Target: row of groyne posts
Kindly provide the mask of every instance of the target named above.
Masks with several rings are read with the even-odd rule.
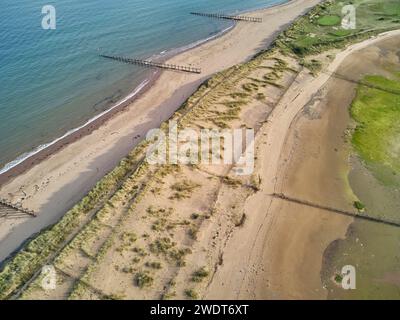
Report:
[[[173,64],[155,62],[146,60],[136,59],[120,56],[114,55],[100,54],[101,57],[113,60],[120,62],[142,66],[147,67],[151,67],[155,68],[173,70],[183,72],[199,74],[201,73],[201,69],[199,68],[188,66],[184,66]],[[34,217],[38,215],[33,211],[22,207],[22,206],[14,204],[9,201],[5,199],[0,199],[0,217],[4,217],[11,216],[15,217],[20,213]],[[231,16],[223,14],[211,14],[207,13],[191,12],[191,14],[195,15],[221,19],[228,19],[236,21],[257,22],[262,22],[262,18],[257,18],[242,16]]]
[[[372,222],[398,227],[400,227],[400,221],[396,221],[392,219],[386,217],[371,215],[365,212],[353,212],[335,208],[319,204],[314,203],[310,201],[300,199],[286,195],[282,193],[274,193],[269,196],[282,200],[293,203],[310,207],[323,210],[342,215],[360,219]]]
[[[237,21],[254,22],[258,23],[262,23],[263,22],[262,18],[255,17],[251,17],[238,15],[233,15],[235,16],[230,15],[215,13],[205,13],[195,12],[191,12],[192,15],[204,16],[207,17],[221,19],[225,19]]]
[[[173,64],[163,63],[146,60],[136,59],[115,55],[100,54],[101,57],[125,63],[138,65],[140,66],[149,67],[172,70],[183,72],[199,74],[201,73],[201,69],[196,67],[188,66],[184,66]],[[20,214],[36,217],[38,215],[33,211],[25,208],[20,205],[14,204],[9,201],[5,199],[0,198],[0,217],[7,217],[12,215],[14,218]],[[202,16],[207,17],[221,19],[227,19],[235,21],[254,22],[260,23],[262,20],[261,18],[257,18],[244,16],[239,16],[220,14],[205,13],[195,12],[191,12],[192,15]]]
[[[108,55],[101,54],[100,56],[106,58],[114,60],[121,62],[149,67],[154,67],[163,69],[167,69],[180,71],[199,74],[201,73],[201,69],[192,67],[175,65],[176,64],[166,64],[149,61],[124,57],[120,56]]]
[[[151,61],[147,60],[136,59],[115,55],[100,54],[100,58],[101,57],[125,63],[137,65],[147,67],[151,67],[155,68],[172,70],[190,73],[200,74],[202,69],[189,66],[182,66],[173,64],[161,63]],[[244,16],[240,15],[230,15],[214,13],[209,13],[191,12],[190,14],[194,15],[207,17],[221,19],[226,19],[236,21],[262,23],[262,18]]]
[[[313,203],[309,201],[296,198],[288,196],[282,193],[274,193],[269,196],[286,201],[294,203],[328,211],[339,214],[362,219],[372,222],[381,223],[393,226],[400,227],[400,222],[395,220],[384,217],[371,216],[365,213],[357,213],[343,210],[322,205]],[[38,215],[32,210],[27,209],[19,205],[14,204],[9,201],[5,199],[0,199],[0,217],[6,216],[10,213],[22,213],[34,217]]]
[[[9,201],[10,200],[2,199],[0,197],[0,217],[9,216],[7,215],[13,214],[14,217],[17,213],[21,213],[29,216],[36,217],[36,213],[32,210],[30,210],[19,205],[14,204]]]

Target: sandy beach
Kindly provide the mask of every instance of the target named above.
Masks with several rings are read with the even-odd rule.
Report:
[[[337,239],[343,239],[353,219],[310,207],[287,202],[271,197],[272,193],[282,193],[316,203],[352,211],[352,202],[355,198],[348,185],[346,176],[348,171],[345,148],[342,135],[348,120],[348,113],[326,104],[326,101],[340,101],[346,105],[351,102],[352,96],[341,96],[340,91],[327,92],[324,88],[329,86],[330,75],[338,69],[352,54],[381,41],[400,36],[400,30],[389,32],[351,46],[337,55],[324,72],[315,78],[301,73],[271,114],[268,122],[258,134],[260,151],[257,157],[257,173],[261,178],[260,191],[247,199],[244,208],[247,219],[246,224],[232,235],[223,250],[225,263],[219,267],[206,291],[205,298],[242,299],[326,299],[328,292],[321,281],[321,271],[324,252],[328,245]],[[329,118],[339,122],[329,123]],[[336,95],[337,100],[333,99],[331,95]],[[319,120],[306,120],[314,117]]]
[[[268,20],[268,27],[244,24],[222,37],[172,59],[176,63],[183,62],[202,67],[210,75],[231,65],[235,66],[217,74],[197,91],[178,112],[173,113],[191,89],[204,80],[204,76],[163,73],[152,87],[132,105],[102,126],[5,185],[2,191],[13,200],[22,200],[25,207],[35,206],[41,213],[38,218],[27,220],[8,233],[12,219],[2,224],[5,247],[15,244],[24,232],[30,232],[66,208],[88,187],[87,182],[101,174],[106,166],[112,167],[111,158],[143,137],[147,128],[169,118],[178,121],[180,128],[190,128],[198,133],[205,128],[254,129],[256,133],[255,148],[255,172],[242,176],[235,174],[231,164],[206,164],[154,165],[141,162],[137,168],[134,159],[115,168],[125,173],[113,183],[113,175],[90,197],[86,197],[78,209],[70,211],[57,226],[37,237],[30,247],[36,253],[21,251],[14,260],[24,261],[28,281],[20,279],[19,264],[11,266],[6,272],[4,297],[16,289],[18,297],[25,299],[169,299],[327,299],[328,290],[322,279],[324,255],[331,244],[346,237],[355,213],[354,202],[356,198],[348,184],[348,146],[344,138],[349,119],[347,108],[353,97],[354,82],[341,91],[334,73],[342,71],[362,52],[387,39],[400,36],[400,30],[387,32],[341,49],[331,49],[313,56],[322,68],[315,74],[303,61],[276,48],[263,53],[244,64],[236,64],[246,60],[271,41],[276,30],[284,26],[281,19],[293,17],[304,10],[304,3],[296,2],[253,14]],[[43,290],[39,283],[40,266],[51,263],[56,269],[59,285],[53,290]],[[282,193],[309,203],[290,202],[278,196]],[[322,206],[350,212],[350,217],[334,210],[322,210]],[[271,21],[275,21],[275,31],[271,30]],[[43,247],[51,253],[41,255]],[[57,244],[55,249],[49,247],[54,240]],[[61,160],[61,155],[69,161],[68,165]],[[223,63],[219,52],[224,54]]]
[[[39,218],[3,219],[0,223],[0,238],[2,245],[0,252],[1,261],[21,245],[23,241],[46,226],[55,222],[93,187],[98,180],[118,164],[120,160],[144,137],[149,129],[158,127],[161,122],[169,118],[173,113],[193,92],[202,82],[213,74],[236,64],[246,61],[260,50],[266,48],[273,40],[276,34],[297,17],[320,1],[314,0],[297,0],[275,7],[256,11],[248,15],[263,18],[264,24],[239,23],[233,30],[219,38],[172,58],[169,63],[197,66],[203,70],[201,75],[187,74],[175,72],[163,72],[150,88],[122,111],[110,118],[97,128],[94,124],[78,133],[68,141],[64,141],[53,148],[49,157],[45,154],[24,164],[25,168],[16,169],[15,173],[25,171],[2,185],[0,192],[0,196],[39,213]]]
[[[353,218],[310,206],[287,202],[272,195],[281,193],[314,203],[352,212],[354,197],[346,179],[348,168],[348,149],[342,135],[349,121],[346,109],[352,98],[352,90],[336,90],[338,80],[330,75],[352,61],[354,54],[384,40],[400,35],[400,31],[392,31],[351,46],[342,51],[337,51],[334,60],[327,59],[324,71],[314,77],[294,59],[284,58],[289,68],[279,69],[283,56],[278,53],[262,56],[240,71],[232,72],[232,77],[224,83],[225,87],[210,90],[210,96],[202,100],[204,105],[188,113],[184,125],[194,128],[212,124],[209,116],[221,111],[223,101],[251,79],[259,79],[266,73],[279,72],[280,90],[273,84],[259,89],[269,93],[268,100],[259,101],[254,98],[241,107],[240,117],[231,122],[233,128],[244,126],[257,128],[255,172],[250,176],[239,178],[230,172],[231,166],[196,165],[147,167],[140,176],[132,176],[103,208],[84,230],[62,249],[52,261],[61,280],[56,290],[46,292],[37,284],[38,278],[23,292],[22,299],[104,299],[109,297],[127,299],[327,299],[329,292],[322,279],[324,253],[331,243],[346,237]],[[145,187],[138,198],[128,192],[144,183]],[[145,277],[147,283],[139,284],[137,276]]]

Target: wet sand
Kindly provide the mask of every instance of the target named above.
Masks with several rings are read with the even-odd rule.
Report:
[[[356,219],[347,231],[345,239],[338,240],[331,243],[324,254],[322,278],[329,291],[328,299],[400,299],[400,275],[399,254],[400,228]],[[399,212],[400,208],[399,190],[385,185],[380,182],[356,154],[352,153],[349,162],[348,179],[352,189],[356,196],[366,207],[367,214],[378,217],[382,216],[396,221],[400,220]],[[399,48],[400,37],[395,37],[380,42],[350,56],[338,72],[354,80],[359,80],[365,75],[381,75],[388,78],[394,78],[393,72],[400,70]],[[355,267],[357,277],[356,290],[344,290],[332,281],[333,276],[338,273],[343,265],[351,265]],[[338,81],[335,86],[336,92],[343,92],[349,94],[354,93],[355,85]]]
[[[324,250],[335,240],[345,238],[349,227],[354,219],[329,212],[301,205],[284,202],[270,196],[275,192],[282,192],[300,199],[344,210],[354,211],[353,202],[356,198],[348,183],[348,149],[343,136],[349,122],[348,107],[354,96],[354,88],[346,82],[342,91],[344,81],[330,78],[331,72],[348,68],[353,65],[354,59],[349,55],[362,50],[373,50],[374,43],[399,35],[400,31],[394,31],[352,46],[337,55],[334,61],[315,79],[300,75],[297,84],[291,87],[273,112],[270,120],[261,131],[261,137],[257,144],[260,150],[257,155],[257,173],[262,179],[261,190],[247,199],[245,206],[246,224],[231,237],[225,248],[223,259],[224,263],[217,271],[207,291],[206,298],[242,299],[324,299],[328,297],[328,291],[321,278]]]

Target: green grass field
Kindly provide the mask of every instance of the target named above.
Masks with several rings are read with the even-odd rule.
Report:
[[[339,25],[341,22],[341,17],[336,15],[325,15],[320,18],[317,21],[320,26],[332,26]]]
[[[279,47],[289,53],[293,53],[302,57],[313,54],[317,54],[326,50],[333,48],[341,48],[347,44],[359,39],[367,38],[371,35],[388,30],[400,28],[400,1],[396,0],[358,0],[334,1],[330,0],[323,3],[317,6],[307,15],[300,18],[287,30],[278,37],[277,42]],[[344,6],[350,4],[354,5],[356,16],[356,28],[348,30],[342,28],[341,23],[343,15],[342,10]]]
[[[381,76],[372,75],[364,77],[363,82],[369,86],[359,85],[356,97],[351,106],[351,115],[357,124],[352,140],[353,145],[364,160],[374,168],[382,167],[395,176],[400,175],[400,81],[390,80]],[[385,178],[382,182],[387,183],[393,183],[393,180]],[[381,175],[376,172],[378,178],[382,179]],[[372,86],[376,88],[368,87]]]

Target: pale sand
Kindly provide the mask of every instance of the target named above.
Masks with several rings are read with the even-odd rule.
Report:
[[[247,14],[264,18],[263,24],[255,23],[241,23],[226,35],[172,58],[169,63],[197,66],[203,70],[201,75],[187,74],[172,72],[164,72],[149,91],[132,104],[124,111],[114,117],[94,132],[71,144],[5,185],[1,189],[0,196],[23,205],[40,213],[40,217],[33,219],[9,219],[0,221],[0,262],[27,238],[45,226],[55,222],[87,192],[91,189],[102,176],[116,166],[119,160],[129,152],[151,128],[158,127],[161,122],[167,120],[194,90],[202,82],[214,73],[247,60],[252,56],[269,45],[278,31],[319,2],[319,0],[298,0],[283,5]]]
[[[202,298],[326,298],[326,292],[321,286],[319,274],[324,250],[331,241],[343,236],[351,219],[334,214],[274,200],[266,217],[260,213],[261,206],[267,213],[270,202],[268,196],[272,189],[329,206],[351,210],[352,194],[343,193],[347,188],[341,176],[344,152],[340,150],[343,143],[341,134],[347,123],[346,113],[339,107],[342,102],[347,105],[352,99],[330,89],[332,81],[307,104],[306,113],[289,112],[302,106],[291,106],[284,112],[285,101],[289,103],[298,95],[295,89],[304,86],[308,90],[315,81],[305,70],[298,75],[292,71],[282,71],[279,84],[290,90],[284,98],[285,89],[277,90],[271,86],[258,89],[268,95],[268,101],[258,101],[254,96],[241,110],[239,118],[229,123],[231,128],[248,127],[258,128],[271,118],[284,128],[282,132],[273,125],[270,133],[284,145],[278,151],[276,181],[265,181],[264,171],[269,167],[264,150],[271,151],[264,143],[269,142],[265,127],[257,136],[257,171],[254,177],[242,177],[239,185],[221,181],[218,177],[225,177],[231,167],[201,165],[197,167],[183,166],[178,168],[149,166],[142,176],[125,182],[121,194],[115,194],[111,206],[105,206],[95,219],[91,221],[86,232],[79,234],[70,245],[63,249],[54,262],[64,280],[63,285],[53,292],[45,292],[36,285],[39,277],[24,294],[24,298],[97,299],[112,295],[127,299],[156,299],[167,296],[180,299],[187,298],[185,291],[191,288]],[[212,125],[211,116],[226,109],[220,103],[226,100],[230,92],[238,92],[249,78],[263,78],[266,68],[273,66],[276,62],[273,56],[262,58],[252,66],[231,73],[223,88],[213,90],[204,98],[202,107],[191,111],[183,123],[185,127],[198,128]],[[185,197],[175,198],[172,186],[185,181],[198,186]],[[143,288],[133,285],[137,274],[148,271],[154,281],[149,287]],[[171,252],[162,254],[154,248],[155,241],[165,237],[175,244]],[[210,271],[209,277],[200,282],[193,282],[192,275],[202,266]],[[179,266],[170,254],[182,249],[191,249]],[[129,191],[144,182],[147,187],[138,198],[130,198]],[[322,107],[324,92],[334,96],[332,107]],[[294,69],[299,70],[298,62],[288,57],[283,57],[276,53]],[[77,279],[84,280],[89,287],[79,286],[72,290]],[[160,262],[161,269],[150,270],[149,262]],[[248,186],[257,186],[258,174],[262,179],[261,192]],[[137,235],[136,241],[125,243],[126,234]],[[341,70],[350,62],[347,58],[341,65]],[[309,100],[299,93],[304,103]],[[271,110],[278,104],[278,113]],[[293,122],[284,116],[287,111]],[[332,123],[329,119],[336,119],[339,123]],[[342,110],[341,114],[335,114],[335,110]],[[255,200],[259,200],[258,206],[253,205]],[[266,197],[260,200],[258,194]],[[193,219],[193,213],[199,216]]]
[[[95,219],[88,224],[89,233],[83,232],[76,236],[71,246],[65,247],[55,261],[57,267],[63,275],[65,285],[52,292],[42,292],[33,284],[24,294],[24,298],[67,299],[71,294],[71,287],[77,278],[83,279],[93,287],[95,291],[79,288],[73,291],[72,296],[77,299],[89,298],[93,299],[112,295],[116,295],[125,299],[157,299],[164,295],[176,298],[185,298],[185,290],[195,284],[190,278],[193,272],[206,265],[211,271],[216,261],[207,257],[218,255],[216,244],[225,241],[226,232],[221,230],[220,224],[235,229],[235,225],[241,220],[241,205],[252,191],[248,186],[252,177],[244,177],[239,184],[221,180],[231,169],[231,165],[212,165],[204,163],[195,166],[164,167],[150,166],[144,169],[142,178],[138,176],[132,181],[125,181],[122,193],[117,194],[111,199],[113,208],[105,206]],[[192,100],[189,107],[190,111],[180,122],[185,127],[199,130],[204,127],[219,128],[213,121],[221,114],[232,112],[232,107],[222,104],[231,99],[231,92],[242,92],[244,84],[249,84],[249,78],[261,79],[266,75],[271,75],[280,64],[271,56],[265,56],[241,67],[229,70],[229,75],[220,87],[214,87],[203,97],[201,106]],[[237,118],[225,120],[224,124],[231,128],[258,128],[264,123],[284,92],[298,74],[290,70],[276,70],[281,88],[271,85],[259,88],[260,92],[268,94],[268,98],[260,102],[255,91],[241,107]],[[138,272],[148,271],[154,280],[152,285],[142,289],[132,284]],[[161,238],[169,239],[175,243],[174,248],[167,254],[159,254],[153,247],[154,242]],[[173,185],[185,182],[197,186],[194,192],[188,190],[183,193],[173,189]],[[142,190],[140,197],[135,197],[128,201],[132,196],[130,190],[145,181],[147,190]],[[138,236],[135,242],[125,246],[120,241],[127,232]],[[175,251],[183,249],[190,249],[191,254],[186,254],[181,263],[177,264]],[[217,208],[213,206],[222,193],[229,195],[227,202]],[[150,270],[147,263],[159,262],[162,269]],[[289,63],[299,67],[294,59],[284,58]],[[98,256],[95,262],[88,258],[87,254],[93,257]],[[207,244],[203,239],[211,239]],[[100,218],[101,224],[96,226]],[[205,285],[204,280],[199,286]],[[174,199],[177,193],[179,199]]]
[[[339,53],[327,69],[328,73],[321,73],[317,78],[312,78],[304,72],[300,73],[295,84],[291,86],[272,113],[267,124],[262,127],[257,144],[260,150],[257,155],[257,174],[262,178],[261,190],[246,200],[243,210],[247,217],[245,225],[232,234],[223,251],[223,264],[219,267],[207,289],[205,298],[232,299],[243,298],[248,299],[301,298],[321,299],[326,298],[327,293],[322,284],[320,275],[323,255],[326,248],[333,240],[343,237],[352,219],[310,208],[287,203],[271,198],[270,194],[283,191],[282,179],[292,142],[287,139],[294,135],[294,121],[299,113],[330,78],[329,73],[335,71],[350,54],[377,42],[400,34],[399,30],[385,33],[350,47]],[[319,202],[318,194],[325,193],[315,189],[301,191],[301,196]],[[322,184],[318,183],[316,187],[321,189]],[[351,199],[351,195],[348,195],[347,204]],[[306,172],[311,172],[312,168],[307,168]],[[315,137],[317,143],[322,139]],[[322,167],[315,167],[317,172]],[[341,199],[345,204],[347,199]],[[296,183],[293,179],[290,183]]]

